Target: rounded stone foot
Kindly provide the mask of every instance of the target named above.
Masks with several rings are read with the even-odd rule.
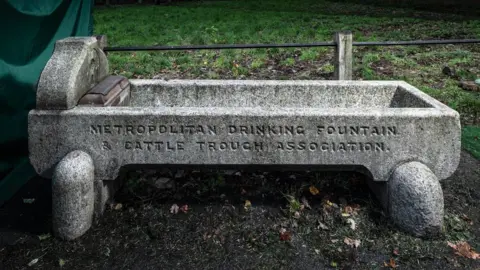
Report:
[[[52,212],[53,218],[52,222],[54,234],[58,237],[65,240],[72,240],[82,235],[91,227],[94,210],[94,166],[92,158],[86,153],[82,151],[72,151],[61,160],[56,167],[53,175],[52,184]]]
[[[441,233],[443,228],[444,206],[443,193],[438,179],[427,166],[419,162],[409,162],[396,168],[387,184],[388,193],[387,204],[387,210],[390,217],[395,224],[403,230],[417,236],[433,236]]]

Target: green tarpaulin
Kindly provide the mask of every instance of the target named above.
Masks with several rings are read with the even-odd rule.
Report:
[[[0,0],[0,35],[2,42],[0,42],[0,178],[0,205],[13,195],[22,185],[36,175],[28,161],[27,113],[35,107],[35,91],[37,82],[43,69],[53,52],[55,41],[70,36],[85,36],[92,35],[93,16],[92,16],[93,0]]]

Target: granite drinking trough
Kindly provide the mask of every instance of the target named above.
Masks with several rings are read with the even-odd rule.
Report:
[[[257,165],[275,165],[324,169],[358,170],[370,175],[370,185],[394,223],[404,230],[422,236],[440,232],[443,224],[443,196],[439,181],[448,177],[456,170],[460,155],[460,123],[458,113],[405,82],[395,81],[273,81],[251,80],[130,80],[117,76],[108,76],[108,63],[95,38],[69,38],[57,42],[55,51],[42,74],[37,91],[37,108],[29,113],[29,145],[31,162],[40,175],[53,179],[53,231],[62,239],[73,239],[80,236],[90,228],[93,218],[100,215],[108,198],[114,195],[116,181],[120,168],[127,165],[224,165],[236,166]]]

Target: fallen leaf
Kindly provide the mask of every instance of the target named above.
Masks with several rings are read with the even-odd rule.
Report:
[[[330,264],[331,266],[336,268],[338,265],[335,261],[332,261]]]
[[[308,201],[305,197],[302,197],[301,200],[302,203],[306,208],[311,209],[311,207]]]
[[[294,216],[294,218],[299,219],[300,217],[300,213],[297,211],[295,211]]]
[[[170,213],[175,214],[177,214],[179,210],[179,206],[177,204],[173,204],[170,209]]]
[[[350,224],[350,228],[353,230],[357,229],[356,228],[356,223],[353,219],[349,218],[348,220],[347,218],[347,224]]]
[[[286,231],[287,230],[283,228],[281,229],[280,230],[280,239],[283,241],[289,241],[291,240],[291,236],[290,232]]]
[[[340,240],[336,239],[331,239],[331,242],[334,243],[338,242]]]
[[[460,81],[459,86],[465,90],[469,91],[480,92],[480,86],[474,83],[476,82],[473,81]]]
[[[39,258],[36,258],[34,259],[28,263],[28,267],[29,265],[30,267],[36,264],[39,260]]]
[[[180,209],[183,213],[187,213],[189,209],[188,205],[184,205],[180,207]]]
[[[327,226],[321,222],[319,221],[318,220],[319,226],[318,224],[318,228],[321,228],[323,230],[329,230],[328,226]]]
[[[344,240],[344,243],[349,246],[352,247],[356,248],[360,246],[361,242],[360,240],[357,240],[346,237]]]
[[[104,255],[107,257],[109,257],[111,252],[110,248],[108,247],[107,246],[105,252],[104,250]]]
[[[476,260],[476,259],[480,259],[480,254],[475,251],[468,243],[464,241],[461,241],[454,244],[450,242],[447,242],[448,245],[456,251],[455,254],[460,256]]]
[[[119,204],[116,204],[114,208],[115,210],[119,210],[122,209],[123,205],[121,203],[117,203]]]
[[[62,267],[65,265],[65,260],[61,259],[59,259],[59,266]]]
[[[316,254],[320,254],[320,250],[318,249],[314,249],[314,251]]]
[[[32,204],[35,200],[35,198],[24,198],[23,201],[23,203],[28,204]]]
[[[291,227],[294,228],[298,228],[298,224],[294,219],[291,223]]]
[[[473,221],[465,214],[462,214],[461,218],[470,225],[473,225]]]
[[[360,208],[361,207],[357,204],[356,204],[349,206],[345,206],[342,211],[342,216],[346,216],[357,215]]]
[[[249,210],[252,206],[251,202],[248,200],[246,200],[244,205],[244,209],[247,210]]]
[[[38,237],[40,241],[41,241],[45,240],[51,237],[51,235],[49,234],[41,234],[43,235],[39,235]]]
[[[309,187],[309,190],[312,195],[317,195],[319,194],[319,190],[314,186],[313,185]]]
[[[391,257],[388,263],[386,262],[384,262],[384,266],[386,267],[395,268],[399,267],[396,264],[395,260],[392,258]]]

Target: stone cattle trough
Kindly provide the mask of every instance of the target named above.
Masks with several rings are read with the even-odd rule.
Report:
[[[92,38],[69,38],[57,42],[55,51],[42,74],[37,91],[37,108],[29,113],[29,145],[31,162],[40,175],[53,179],[53,231],[62,239],[73,239],[80,236],[90,228],[93,218],[100,215],[108,198],[113,195],[119,170],[125,165],[225,165],[236,166],[259,165],[277,165],[299,168],[358,170],[370,176],[370,186],[382,203],[394,223],[404,230],[417,235],[427,235],[440,232],[443,222],[443,196],[439,181],[448,177],[456,170],[460,155],[460,125],[458,113],[405,82],[395,81],[338,81],[186,80],[129,80],[116,76],[109,76],[107,60],[96,39]]]

